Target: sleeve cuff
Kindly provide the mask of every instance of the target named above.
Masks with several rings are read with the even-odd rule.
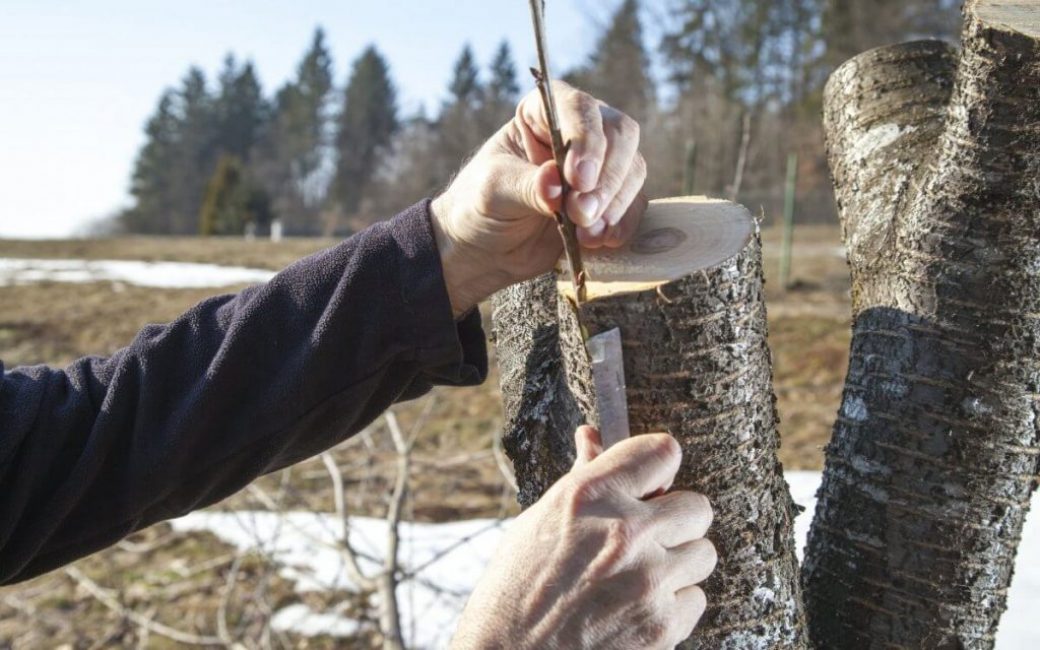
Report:
[[[479,309],[474,309],[458,321],[454,319],[431,220],[430,207],[431,201],[427,199],[412,206],[392,219],[389,225],[390,233],[401,253],[397,270],[402,304],[407,312],[406,317],[412,328],[414,339],[417,343],[415,361],[421,365],[434,384],[462,386],[482,383],[487,376],[488,366],[485,334],[482,327]]]

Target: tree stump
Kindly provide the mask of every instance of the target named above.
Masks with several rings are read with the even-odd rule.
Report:
[[[844,395],[830,446],[803,573],[812,639],[818,648],[990,648],[1005,604],[1022,527],[1040,469],[1040,2],[970,0],[966,6],[962,53],[938,42],[919,42],[870,51],[846,63],[830,78],[825,95],[825,129],[853,282],[853,338]]]
[[[632,433],[668,432],[678,440],[685,454],[674,488],[701,491],[711,499],[716,515],[710,537],[719,551],[718,569],[705,585],[709,607],[697,631],[683,648],[807,648],[792,530],[795,510],[776,455],[779,442],[762,289],[761,250],[756,223],[742,206],[701,197],[653,201],[637,234],[626,248],[586,256],[589,300],[581,306],[581,320],[591,336],[618,326],[621,332]],[[588,360],[570,298],[570,281],[548,275],[499,293],[494,300],[494,332],[506,410],[505,448],[514,462],[522,505],[531,505],[570,467],[574,459],[573,432],[580,423],[595,423],[596,406]]]

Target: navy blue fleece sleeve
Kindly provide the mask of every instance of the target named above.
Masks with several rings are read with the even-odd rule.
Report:
[[[6,371],[0,384],[0,584],[22,581],[99,549],[144,526],[211,504],[237,491],[258,476],[312,456],[358,431],[394,402],[419,396],[436,384],[469,385],[481,382],[488,370],[484,338],[476,311],[457,324],[453,319],[429,217],[429,202],[424,202],[325,251],[294,264],[266,284],[202,302],[170,324],[147,326],[128,347],[107,358],[84,358],[61,370],[40,366]]]

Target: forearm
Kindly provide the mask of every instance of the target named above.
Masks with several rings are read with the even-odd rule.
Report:
[[[456,327],[426,206],[421,204],[394,220],[374,227],[334,248],[297,263],[264,285],[201,303],[172,324],[146,327],[130,346],[108,359],[83,359],[61,372],[39,367],[7,372],[0,389],[0,481],[5,487],[0,506],[0,583],[21,580],[103,547],[139,527],[201,507],[229,495],[259,475],[302,460],[329,447],[366,425],[394,401],[419,396],[435,383],[460,384],[479,382],[486,371],[483,339],[476,313]]]

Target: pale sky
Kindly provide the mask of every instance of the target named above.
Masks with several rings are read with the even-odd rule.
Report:
[[[190,64],[200,65],[211,78],[228,51],[254,61],[268,96],[292,75],[318,24],[324,26],[334,58],[337,84],[344,84],[351,62],[368,43],[375,43],[388,59],[405,115],[425,104],[432,112],[443,98],[452,65],[464,43],[470,42],[482,67],[488,63],[498,43],[505,37],[512,45],[524,91],[531,85],[525,71],[535,61],[527,0],[181,0],[161,3],[153,0],[0,0],[0,237],[59,237],[72,235],[83,223],[126,206],[128,181],[133,159],[143,140],[142,129],[164,88],[178,83]],[[583,61],[616,2],[597,0],[548,0],[549,48],[556,73]]]

